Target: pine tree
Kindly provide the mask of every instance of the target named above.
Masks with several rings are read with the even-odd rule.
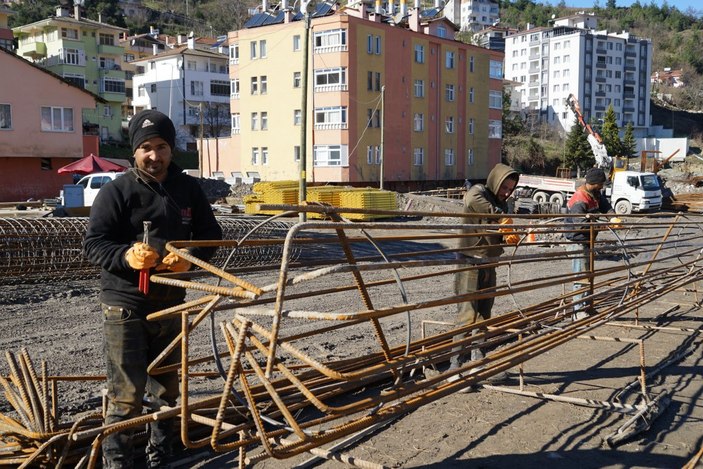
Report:
[[[636,155],[636,144],[634,136],[634,130],[632,121],[629,121],[626,126],[625,129],[624,137],[622,141],[622,156],[628,158]]]
[[[602,128],[601,135],[604,144],[608,152],[609,157],[622,156],[622,146],[619,135],[619,131],[614,110],[612,104],[610,104],[606,112]]]
[[[567,136],[565,144],[565,152],[564,163],[566,167],[581,169],[586,169],[595,165],[595,159],[584,128],[576,121]]]

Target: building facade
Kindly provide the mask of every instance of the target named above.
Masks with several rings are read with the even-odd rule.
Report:
[[[0,201],[19,201],[57,197],[64,184],[71,184],[71,174],[58,174],[57,169],[86,155],[87,145],[81,127],[81,111],[94,108],[102,100],[97,96],[88,92],[41,68],[5,49],[0,47],[0,66],[3,83],[22,83],[22,89],[32,92],[19,92],[15,86],[0,86],[0,182]]]
[[[132,102],[135,113],[143,109],[156,109],[168,115],[173,121],[177,130],[177,147],[194,151],[202,127],[204,136],[213,136],[224,137],[229,136],[231,124],[230,113],[230,87],[228,58],[226,54],[197,48],[193,37],[185,45],[181,45],[152,56],[135,60],[132,64],[137,67],[137,73],[133,77],[134,96]]]
[[[299,179],[299,158],[306,157],[306,179],[311,183],[377,184],[382,176],[390,188],[427,187],[471,179],[483,179],[500,159],[502,100],[502,53],[454,41],[455,26],[443,17],[437,8],[437,18],[421,19],[420,8],[405,12],[406,24],[392,25],[385,14],[374,12],[361,4],[338,11],[317,9],[311,21],[308,65],[306,155],[301,154],[303,111],[303,75],[305,23],[300,13],[269,15],[274,21],[254,17],[249,24],[263,24],[230,33],[230,72],[232,96],[232,158],[239,158],[238,170],[244,175],[257,175],[263,180]]]
[[[55,16],[34,23],[13,28],[14,34],[19,40],[17,53],[24,57],[86,90],[96,94],[106,101],[92,109],[83,111],[82,119],[87,132],[97,132],[102,142],[123,141],[121,107],[125,99],[125,73],[121,68],[124,50],[119,44],[119,35],[128,33],[126,29],[81,17],[80,6],[75,6],[72,16],[67,8],[58,6]]]
[[[444,13],[447,18],[458,26],[463,31],[471,31],[476,32],[486,28],[499,22],[500,10],[498,0],[448,0],[444,6]]]
[[[553,27],[528,29],[506,37],[505,50],[505,77],[521,84],[517,89],[521,108],[566,132],[575,124],[575,115],[566,107],[565,100],[571,93],[578,98],[585,121],[597,124],[603,119],[608,106],[613,105],[618,125],[622,128],[629,122],[633,123],[636,135],[645,135],[649,126],[650,102],[650,81],[652,57],[652,44],[650,40],[636,37],[625,32],[617,34],[596,30],[597,20],[592,14],[556,19]]]

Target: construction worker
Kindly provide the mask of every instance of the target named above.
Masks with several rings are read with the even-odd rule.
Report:
[[[572,273],[579,273],[590,271],[588,249],[591,242],[589,224],[591,215],[614,213],[609,200],[603,195],[602,190],[607,179],[604,171],[599,168],[591,168],[586,172],[584,184],[577,189],[567,203],[568,213],[583,217],[566,219],[568,223],[575,225],[564,235],[572,242],[567,249],[575,254],[572,260]],[[592,313],[592,309],[584,310],[584,304],[579,302],[584,294],[578,294],[573,297],[574,308],[572,319],[577,320],[582,319]],[[580,290],[584,286],[579,280],[573,283],[574,290]],[[620,223],[620,219],[612,218],[610,223]],[[598,233],[594,231],[594,237]]]
[[[167,241],[221,239],[222,233],[204,193],[198,182],[171,162],[177,133],[172,122],[166,115],[154,110],[146,110],[134,115],[129,124],[129,136],[135,160],[135,168],[101,188],[92,207],[84,247],[85,256],[93,263],[102,267],[100,300],[103,314],[104,352],[107,370],[107,406],[105,424],[115,424],[141,415],[145,395],[150,409],[157,410],[163,406],[174,406],[179,393],[178,375],[176,371],[150,376],[146,368],[180,332],[180,319],[146,321],[147,314],[183,303],[185,292],[183,288],[151,283],[149,277],[151,271],[185,272],[191,268],[190,261],[164,250]],[[150,422],[146,456],[147,467],[166,467],[172,451],[173,420]],[[134,467],[132,438],[135,427],[108,435],[103,442],[103,468],[130,468]],[[206,260],[215,252],[212,248],[194,248],[189,250],[195,256]],[[177,363],[180,357],[176,351],[164,363]]]
[[[488,175],[486,184],[475,184],[467,192],[464,198],[464,212],[480,214],[507,214],[509,210],[507,202],[518,183],[519,174],[509,166],[502,164],[497,164]],[[463,222],[468,224],[495,225],[494,234],[461,238],[459,242],[459,248],[467,250],[459,252],[458,257],[479,258],[499,257],[503,252],[504,237],[497,232],[502,218],[466,218]],[[482,267],[477,269],[459,272],[455,276],[455,291],[458,296],[496,286],[496,267]],[[458,306],[456,326],[471,325],[490,318],[494,300],[493,298],[485,298],[457,304]],[[450,370],[459,368],[463,360],[462,354],[458,353],[452,356],[450,363]],[[471,352],[471,361],[482,359],[486,351],[475,347]],[[492,228],[487,226],[486,228],[466,229],[461,232],[467,234],[483,232]],[[462,333],[455,336],[453,340],[461,340],[466,336]],[[506,378],[508,374],[503,374],[495,380]],[[501,221],[508,221],[506,216]],[[455,352],[462,348],[454,348]]]

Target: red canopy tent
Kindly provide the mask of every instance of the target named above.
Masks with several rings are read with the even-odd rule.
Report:
[[[121,172],[127,170],[128,168],[97,156],[91,153],[90,155],[62,167],[56,171],[60,174],[66,173],[91,174],[97,172]]]

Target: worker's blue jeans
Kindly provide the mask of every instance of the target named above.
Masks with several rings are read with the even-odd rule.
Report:
[[[104,337],[103,345],[107,371],[107,393],[108,401],[105,424],[117,423],[142,415],[144,397],[151,412],[164,405],[174,406],[179,394],[178,372],[172,372],[149,376],[146,368],[180,332],[180,321],[171,319],[164,321],[147,321],[144,315],[118,307],[102,305],[104,317],[103,329]],[[133,427],[122,432],[109,434],[102,443],[104,468],[132,468],[134,464],[132,438],[135,431]],[[149,439],[146,450],[148,467],[157,467],[165,463],[171,455],[173,419],[149,422]],[[177,363],[181,357],[178,347],[163,364]]]
[[[572,257],[572,272],[575,273],[589,272],[588,246],[580,243],[572,243],[567,246],[567,250],[571,252]],[[579,294],[574,296],[572,300],[574,313],[584,308],[584,303],[578,302],[585,294]],[[573,281],[573,289],[574,291],[582,289],[588,282],[587,278],[582,280]]]

